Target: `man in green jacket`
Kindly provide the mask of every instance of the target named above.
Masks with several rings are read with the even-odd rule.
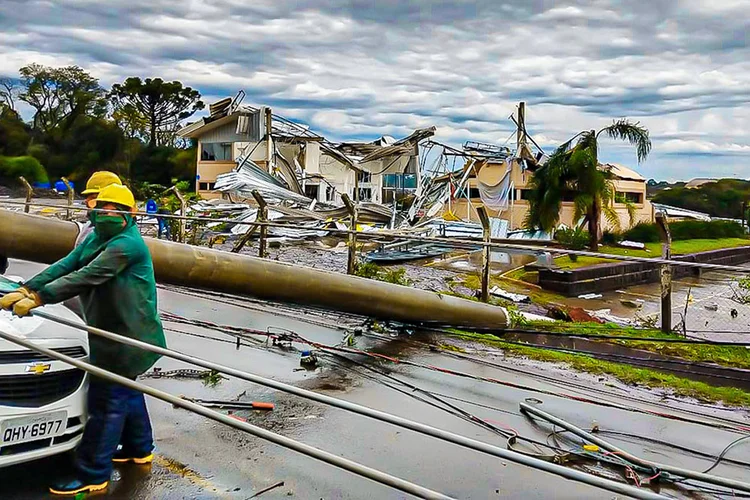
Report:
[[[133,195],[126,186],[110,185],[101,190],[97,199],[97,210],[92,217],[95,231],[67,256],[27,282],[21,290],[0,298],[0,305],[20,316],[28,315],[32,309],[41,305],[58,303],[77,295],[81,298],[85,320],[88,325],[163,347],[166,343],[158,313],[156,288],[152,261],[148,250],[131,216],[107,211],[133,211],[136,205]],[[106,489],[110,478],[113,461],[146,464],[153,460],[153,444],[152,431],[143,394],[96,377],[91,377],[88,395],[88,419],[76,458],[77,477],[51,486],[50,491],[56,494],[70,495]],[[148,370],[158,359],[159,355],[89,334],[90,360],[94,365],[132,379]]]

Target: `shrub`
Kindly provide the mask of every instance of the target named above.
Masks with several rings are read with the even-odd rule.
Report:
[[[404,268],[388,269],[384,269],[372,262],[366,262],[357,264],[355,271],[355,275],[360,277],[377,280],[404,286],[409,286],[410,282],[406,275],[406,271]]]
[[[11,184],[18,184],[18,177],[23,175],[29,183],[48,183],[49,179],[46,171],[38,160],[30,156],[22,156],[18,157],[0,157],[0,178],[3,182]]]
[[[568,248],[574,250],[580,250],[585,249],[590,240],[589,232],[579,227],[575,229],[566,229],[558,230],[555,235],[555,239]],[[577,255],[569,255],[571,261],[577,261]]]
[[[744,236],[744,230],[740,224],[730,221],[723,221],[719,220],[707,222],[708,221],[692,221],[683,221],[670,224],[670,231],[673,240],[700,239],[710,239],[740,237]]]
[[[672,240],[735,238],[744,236],[744,231],[741,225],[735,222],[718,220],[714,221],[705,221],[689,220],[670,223],[669,226]],[[631,229],[622,234],[625,239],[647,243],[660,241],[659,231],[656,224],[639,223]]]
[[[640,222],[622,234],[623,239],[638,242],[647,243],[660,242],[660,237],[658,228],[655,224]]]
[[[614,245],[621,241],[623,237],[619,233],[615,232],[611,232],[607,230],[602,233],[601,243],[607,245]]]

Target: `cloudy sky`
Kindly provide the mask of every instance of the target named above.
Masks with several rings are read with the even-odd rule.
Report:
[[[174,78],[201,90],[208,102],[243,89],[249,94],[246,103],[268,103],[279,113],[307,123],[331,139],[373,139],[385,134],[402,136],[419,127],[437,125],[439,141],[457,145],[470,140],[503,144],[514,131],[509,118],[519,100],[527,101],[527,129],[548,150],[581,130],[601,127],[622,116],[637,120],[650,129],[655,148],[650,158],[639,167],[629,147],[605,142],[600,159],[631,165],[648,177],[673,180],[704,176],[750,177],[750,0],[549,1],[531,0],[210,0],[59,0],[0,0],[0,75],[16,77],[18,68],[32,62],[50,65],[78,64],[88,70],[107,87],[130,76]]]

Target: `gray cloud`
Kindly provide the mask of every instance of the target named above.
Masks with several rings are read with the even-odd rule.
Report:
[[[179,79],[211,96],[230,95],[243,87],[253,102],[265,102],[335,138],[370,138],[382,134],[403,135],[415,127],[436,124],[440,140],[456,143],[469,139],[502,143],[513,129],[508,117],[520,99],[528,102],[528,126],[540,143],[551,148],[582,129],[598,127],[624,116],[637,118],[653,132],[655,153],[641,169],[647,176],[674,178],[714,169],[715,175],[750,175],[750,112],[743,111],[750,99],[750,66],[748,0],[723,0],[709,5],[699,0],[640,2],[595,1],[399,0],[255,0],[251,2],[232,0],[170,2],[166,0],[108,0],[26,1],[6,0],[0,3],[0,75],[15,75],[19,66],[34,61],[46,64],[80,64],[108,85],[134,75]],[[626,147],[612,142],[602,150],[607,159],[634,164],[634,154]]]

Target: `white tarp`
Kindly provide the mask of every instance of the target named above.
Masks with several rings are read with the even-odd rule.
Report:
[[[510,174],[511,170],[509,168],[497,184],[493,185],[489,185],[482,182],[477,178],[478,188],[481,200],[485,206],[493,210],[506,210],[509,206],[511,187]]]

